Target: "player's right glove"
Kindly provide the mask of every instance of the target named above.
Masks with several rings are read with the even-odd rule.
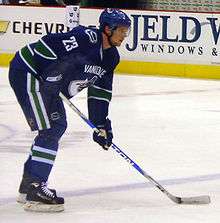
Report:
[[[96,127],[98,128],[100,132],[99,133],[95,132],[93,134],[93,140],[101,146],[104,150],[108,150],[112,143],[113,136],[111,124],[111,121],[107,118],[105,123],[104,125],[100,125]]]

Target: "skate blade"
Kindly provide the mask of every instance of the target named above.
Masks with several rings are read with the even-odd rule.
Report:
[[[46,204],[39,202],[31,201],[27,201],[24,205],[23,207],[25,211],[38,212],[60,212],[64,211],[64,204]]]
[[[19,203],[24,204],[26,203],[26,195],[28,194],[20,193],[19,192],[17,199],[15,200]]]

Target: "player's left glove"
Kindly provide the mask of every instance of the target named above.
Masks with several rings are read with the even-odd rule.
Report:
[[[108,150],[112,143],[113,136],[111,124],[111,121],[107,118],[105,123],[104,125],[100,125],[96,127],[98,128],[100,132],[98,133],[94,132],[93,135],[93,140],[99,144],[104,150]]]

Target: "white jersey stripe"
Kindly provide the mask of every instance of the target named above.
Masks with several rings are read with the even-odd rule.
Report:
[[[52,165],[54,164],[54,161],[47,159],[39,157],[33,156],[32,155],[32,160],[45,163]]]
[[[57,153],[57,151],[51,150],[38,146],[34,145],[32,149],[33,150],[45,153],[53,155],[56,155]]]
[[[36,74],[37,74],[36,70],[31,66],[30,65],[25,59],[22,54],[20,49],[19,54],[21,58],[28,67]]]
[[[102,101],[105,101],[109,103],[110,101],[109,100],[105,98],[101,98],[92,96],[89,96],[88,99],[94,99]]]
[[[47,130],[49,127],[50,129],[50,124],[48,116],[46,110],[41,94],[39,90],[39,81],[36,81],[36,86],[35,84],[36,89],[36,93],[39,101],[42,112],[45,120]]]
[[[111,92],[113,91],[105,89],[97,86],[96,85],[92,85],[93,88],[99,89],[105,91],[109,93],[113,93]]]
[[[32,108],[33,109],[36,120],[37,121],[38,129],[41,130],[43,129],[43,125],[41,121],[39,112],[37,108],[37,105],[35,104],[33,92],[32,94],[31,89],[31,77],[32,77],[30,73],[28,73],[27,76],[27,85],[28,93],[30,100]],[[35,81],[35,91],[37,98],[38,101],[40,105],[39,109],[41,110],[45,124],[47,129],[50,128],[50,124],[48,116],[46,110],[41,94],[39,90],[39,82],[36,78]]]
[[[32,56],[34,56],[34,53],[29,44],[27,44],[27,46],[29,50],[30,51]]]
[[[34,52],[40,56],[46,59],[52,60],[56,60],[56,58],[54,58],[48,57],[42,54],[38,51],[35,49],[34,48]]]
[[[57,58],[57,56],[51,48],[41,39],[39,41],[49,50],[54,57],[56,60]]]
[[[27,73],[27,92],[29,96],[30,101],[32,109],[34,113],[38,127],[39,130],[42,130],[42,127],[38,112],[37,113],[37,109],[34,101],[33,96],[31,92],[31,74],[29,73]]]

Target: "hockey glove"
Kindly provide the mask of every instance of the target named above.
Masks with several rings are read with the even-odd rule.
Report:
[[[111,126],[111,122],[107,117],[106,122],[104,125],[100,125],[96,128],[98,128],[100,132],[99,133],[95,132],[93,134],[93,140],[101,146],[104,150],[108,150],[112,143],[113,135]]]

